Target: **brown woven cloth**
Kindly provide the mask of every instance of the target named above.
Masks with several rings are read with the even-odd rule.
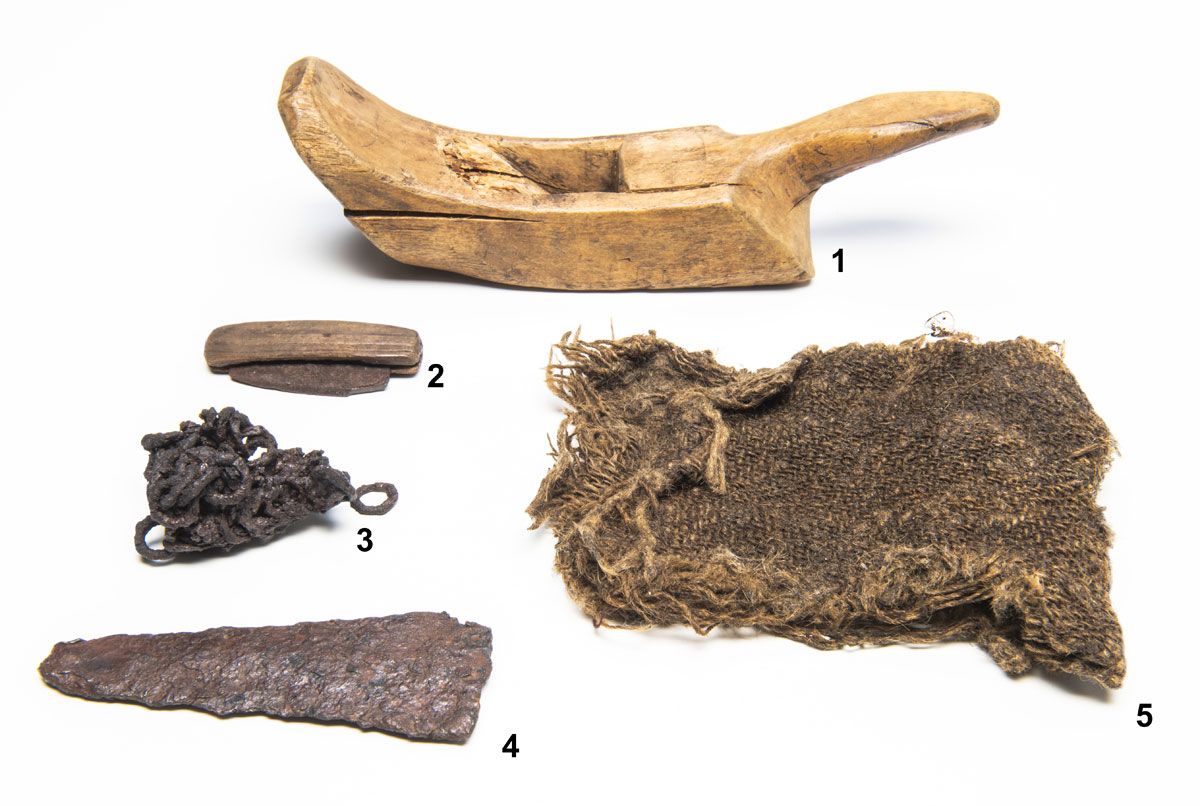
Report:
[[[561,341],[563,361],[548,368],[548,385],[571,406],[558,434],[555,464],[528,510],[537,525],[549,521],[557,538],[557,566],[571,594],[599,626],[688,625],[703,634],[716,627],[754,627],[826,650],[854,645],[969,640],[981,646],[1010,674],[1025,672],[1035,664],[1119,687],[1125,671],[1121,631],[1109,601],[1111,536],[1095,497],[1115,446],[1110,434],[1054,348],[1028,339],[979,344],[962,334],[925,344],[923,337],[897,346],[855,344],[824,352],[811,346],[778,368],[750,371],[720,366],[709,352],[687,352],[651,333],[614,341]]]

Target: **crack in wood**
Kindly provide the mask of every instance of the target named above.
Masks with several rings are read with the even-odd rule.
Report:
[[[535,220],[513,217],[422,211],[368,210],[356,210],[346,209],[343,214],[348,218],[380,217],[387,218],[438,219],[451,219],[535,223],[542,223]]]

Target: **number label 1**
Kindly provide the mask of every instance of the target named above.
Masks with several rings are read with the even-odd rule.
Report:
[[[831,257],[836,258],[837,262],[837,269],[838,273],[843,272],[843,249],[839,248]]]
[[[510,735],[510,736],[504,745],[502,751],[510,754],[514,758],[516,757],[519,751],[516,742],[516,733]]]
[[[444,370],[443,366],[439,364],[431,364],[427,369],[436,373],[427,386],[433,388],[441,388],[445,385],[440,380]]]
[[[1152,704],[1150,703],[1143,703],[1139,705],[1137,713],[1138,719],[1137,724],[1142,727],[1147,727],[1153,722],[1153,717],[1150,711]]]
[[[372,533],[369,528],[364,527],[364,528],[359,529],[357,534],[362,537],[363,543],[357,546],[360,551],[365,552],[369,551],[373,548]]]

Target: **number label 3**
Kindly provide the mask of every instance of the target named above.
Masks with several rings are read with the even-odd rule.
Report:
[[[357,534],[362,537],[363,543],[357,546],[358,549],[363,552],[367,552],[373,548],[372,533],[370,529],[366,527],[359,529]]]

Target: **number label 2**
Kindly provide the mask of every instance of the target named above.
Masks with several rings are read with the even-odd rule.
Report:
[[[444,369],[442,365],[438,364],[431,364],[427,369],[436,373],[428,384],[428,387],[433,388],[441,388],[445,386],[440,380],[443,374]]]

